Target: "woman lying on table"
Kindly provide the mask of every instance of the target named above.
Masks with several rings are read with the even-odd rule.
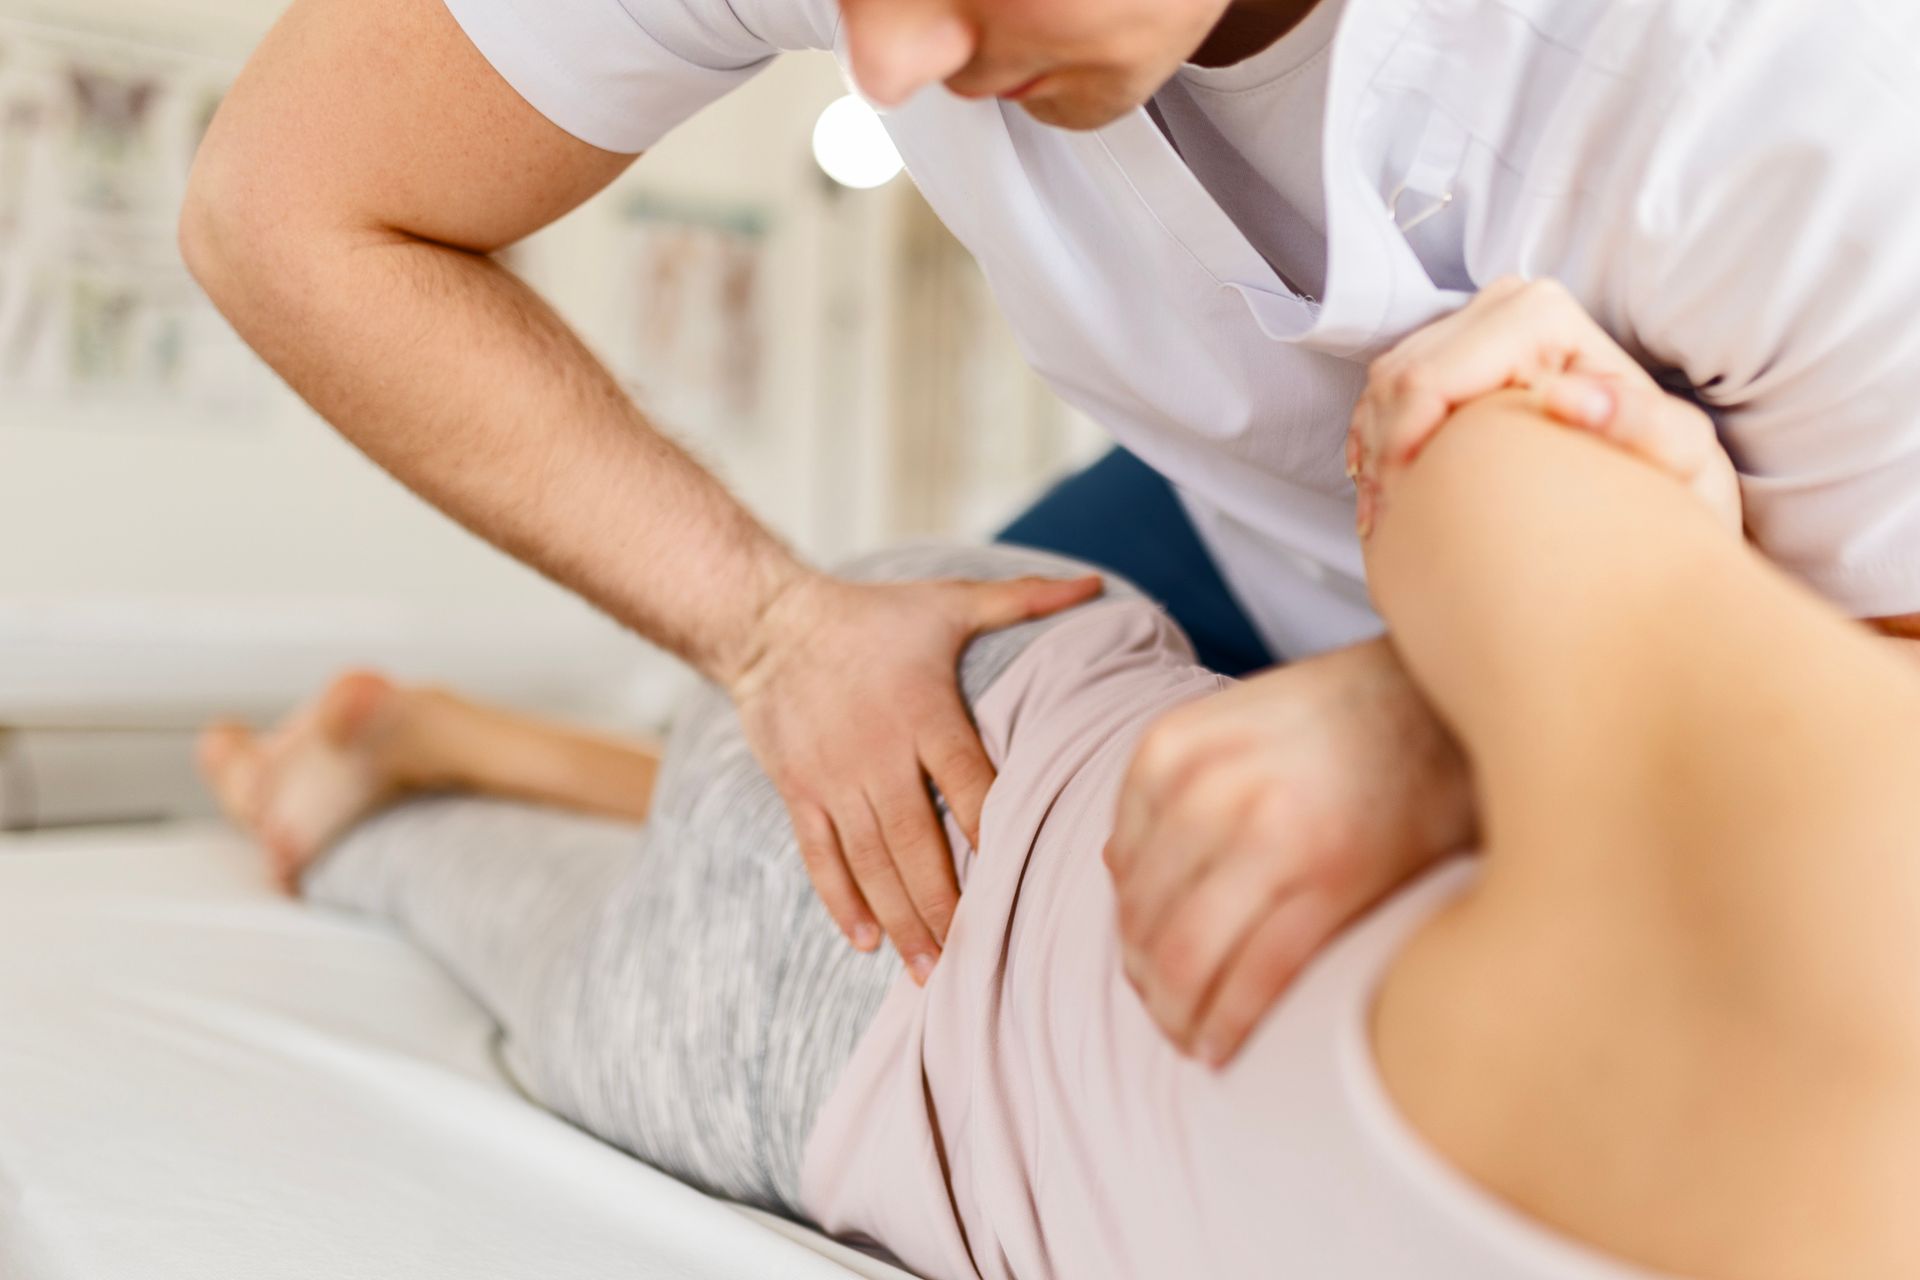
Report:
[[[717,692],[694,699],[661,752],[533,724],[446,695],[349,675],[267,739],[228,726],[208,731],[203,760],[226,805],[314,900],[392,918],[494,1012],[525,1090],[555,1112],[689,1182],[874,1242],[926,1277],[1618,1277],[1663,1273],[1744,1279],[1920,1276],[1920,786],[1920,674],[1765,563],[1742,543],[1735,478],[1703,415],[1621,374],[1613,430],[1578,430],[1546,412],[1582,388],[1567,379],[1504,391],[1457,409],[1428,440],[1376,438],[1394,415],[1390,389],[1373,394],[1352,439],[1372,589],[1406,663],[1475,766],[1485,847],[1402,888],[1324,951],[1224,1068],[1188,1059],[1159,1033],[1124,976],[1115,890],[1103,856],[1144,727],[1230,683],[1194,664],[1176,627],[1123,583],[1071,611],[981,637],[964,655],[964,687],[997,770],[976,850],[953,839],[964,894],[940,963],[923,987],[887,952],[850,951],[814,898],[782,805]],[[1055,559],[1002,548],[901,550],[865,562],[867,577],[1014,576],[1071,569]]]

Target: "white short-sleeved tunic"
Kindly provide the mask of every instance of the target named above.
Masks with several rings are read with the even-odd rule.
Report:
[[[1920,612],[1920,7],[1894,0],[1349,0],[1332,46],[1322,132],[1328,279],[1319,301],[1294,294],[1141,110],[1091,134],[1043,127],[1010,103],[966,101],[934,88],[887,116],[888,126],[926,198],[980,261],[1031,362],[1053,386],[1176,484],[1236,594],[1275,650],[1294,657],[1373,634],[1342,457],[1343,432],[1368,359],[1498,275],[1557,276],[1636,358],[1676,373],[1718,411],[1744,482],[1751,529],[1773,559],[1861,617]],[[835,0],[447,0],[468,36],[525,98],[562,128],[604,149],[639,151],[784,49],[836,47]]]

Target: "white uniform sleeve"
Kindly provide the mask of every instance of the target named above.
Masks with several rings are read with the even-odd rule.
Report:
[[[620,153],[642,152],[697,110],[748,79],[783,48],[830,47],[833,31],[820,31],[822,0],[754,0],[736,5],[726,0],[446,0],[448,10],[482,54],[524,99],[560,128],[592,145]],[[752,28],[742,14],[761,18],[766,13]]]
[[[1920,28],[1910,5],[1858,0],[1812,5],[1797,0],[1730,6],[1734,17],[1702,50],[1636,194],[1630,322],[1647,353],[1682,370],[1722,416],[1725,438],[1742,472],[1750,527],[1769,556],[1857,617],[1920,613],[1920,55]]]

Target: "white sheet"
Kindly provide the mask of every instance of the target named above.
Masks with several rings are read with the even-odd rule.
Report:
[[[493,1026],[476,1005],[404,940],[367,922],[319,913],[272,894],[246,845],[212,825],[0,837],[0,1276],[8,1280],[349,1280],[585,1280],[596,1277],[827,1280],[905,1277],[807,1231],[700,1195],[539,1110],[514,1092],[493,1061]]]

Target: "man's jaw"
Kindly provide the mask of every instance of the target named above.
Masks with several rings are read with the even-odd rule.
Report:
[[[1114,84],[1105,77],[1065,71],[1047,74],[1025,87],[1026,91],[1017,97],[1005,95],[1034,119],[1045,125],[1075,131],[1093,131],[1113,123],[1142,106],[1151,94]]]

